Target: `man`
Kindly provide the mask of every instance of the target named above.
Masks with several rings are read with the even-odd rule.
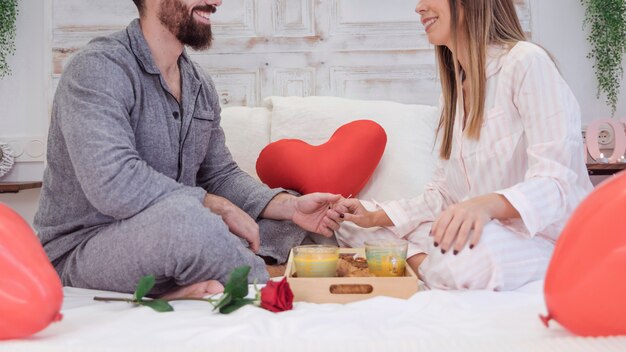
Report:
[[[35,226],[46,251],[65,285],[132,293],[137,280],[144,275],[155,274],[157,283],[151,294],[168,297],[201,296],[221,291],[230,271],[237,266],[248,265],[252,267],[250,279],[263,282],[269,278],[263,260],[254,253],[283,262],[289,249],[303,240],[307,230],[330,237],[339,226],[326,215],[329,205],[341,197],[328,194],[314,194],[298,197],[262,185],[238,168],[224,144],[224,133],[220,126],[220,108],[213,81],[191,62],[183,47],[187,44],[197,50],[209,48],[212,39],[210,18],[222,0],[134,0],[141,18],[132,22],[125,30],[94,40],[72,59],[59,83],[54,101],[48,144],[48,158],[39,210],[35,218]]]

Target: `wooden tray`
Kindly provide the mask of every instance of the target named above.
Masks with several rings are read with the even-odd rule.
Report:
[[[336,277],[304,278],[294,277],[295,271],[295,266],[293,262],[293,251],[291,251],[287,264],[285,274],[293,292],[295,301],[304,301],[314,303],[347,303],[366,299],[378,296],[386,296],[407,299],[418,291],[418,277],[407,264],[405,277]],[[341,248],[339,253],[357,253],[360,257],[365,257],[363,248]],[[338,293],[347,291],[351,293]]]

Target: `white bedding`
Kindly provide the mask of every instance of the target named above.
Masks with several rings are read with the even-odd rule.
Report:
[[[65,318],[27,340],[0,342],[0,351],[119,351],[123,350],[144,351],[177,350],[220,351],[480,351],[626,351],[626,337],[592,339],[575,337],[553,322],[548,330],[542,324],[537,315],[546,313],[541,282],[534,282],[515,292],[457,291],[423,291],[406,300],[381,297],[345,305],[296,303],[292,311],[275,314],[256,307],[245,307],[230,315],[222,315],[212,312],[212,306],[207,303],[187,301],[173,302],[175,313],[155,313],[150,308],[134,307],[125,303],[106,303],[92,301],[93,296],[126,296],[117,293],[71,288],[65,288],[65,298],[62,312]]]

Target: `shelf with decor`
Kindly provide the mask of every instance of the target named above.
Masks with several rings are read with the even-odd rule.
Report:
[[[0,194],[5,193],[17,193],[20,191],[30,189],[41,188],[43,182],[39,181],[34,181],[30,182],[0,182]]]
[[[597,176],[602,175],[612,175],[624,170],[626,170],[626,163],[587,163],[587,168],[589,175]]]

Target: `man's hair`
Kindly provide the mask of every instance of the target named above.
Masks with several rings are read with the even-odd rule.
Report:
[[[139,13],[141,14],[143,12],[144,6],[144,0],[133,0],[133,1],[138,9]]]

